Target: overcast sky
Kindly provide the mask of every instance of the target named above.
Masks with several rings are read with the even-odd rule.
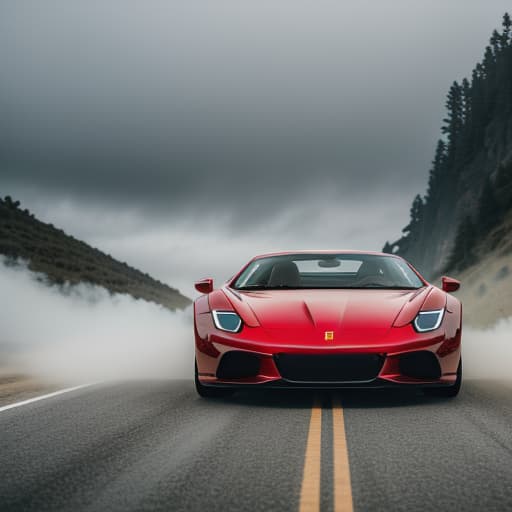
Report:
[[[499,0],[328,0],[137,1],[121,0],[3,1],[0,5],[0,195],[12,194],[42,218],[191,294],[191,281],[208,274],[224,280],[256,252],[295,248],[345,248],[380,249],[387,239],[396,239],[407,220],[412,196],[425,191],[429,167],[444,112],[445,95],[452,81],[469,75],[510,2]]]

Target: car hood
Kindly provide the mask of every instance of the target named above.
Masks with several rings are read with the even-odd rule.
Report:
[[[326,332],[333,331],[333,342],[345,340],[370,342],[384,337],[405,305],[416,298],[421,305],[422,300],[419,296],[427,292],[423,288],[418,290],[377,290],[373,289],[331,290],[275,290],[252,292],[237,292],[237,308],[243,319],[247,314],[249,309],[261,327],[266,330],[270,337],[282,338],[284,329],[297,341],[302,339],[310,341],[314,338],[326,340]]]

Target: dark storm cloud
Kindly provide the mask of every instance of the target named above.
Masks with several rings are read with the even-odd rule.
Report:
[[[337,189],[341,201],[376,200],[381,196],[408,204],[412,193],[423,189],[442,113],[443,96],[451,81],[469,73],[489,35],[507,7],[507,2],[463,1],[257,1],[101,2],[64,0],[41,2],[5,1],[0,8],[0,59],[2,63],[0,134],[0,189],[31,190],[40,194],[152,210],[182,209],[206,203],[243,221],[257,208],[269,215],[327,189]]]

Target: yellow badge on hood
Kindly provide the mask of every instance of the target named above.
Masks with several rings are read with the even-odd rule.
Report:
[[[325,331],[325,341],[330,341],[334,340],[334,332],[332,331]]]

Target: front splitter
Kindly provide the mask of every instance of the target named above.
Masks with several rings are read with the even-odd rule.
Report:
[[[208,387],[225,388],[230,388],[242,390],[273,389],[391,389],[409,389],[431,387],[449,387],[454,383],[438,382],[431,382],[399,383],[390,381],[383,379],[375,379],[371,381],[345,382],[298,382],[281,379],[259,383],[236,383],[218,382],[214,383],[205,382],[201,382],[201,384]]]

